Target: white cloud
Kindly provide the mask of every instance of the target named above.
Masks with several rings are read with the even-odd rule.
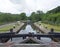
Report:
[[[0,11],[3,12],[16,13],[26,12],[28,14],[34,11],[41,10],[45,12],[58,6],[60,6],[60,0],[0,0]]]
[[[15,7],[19,6],[17,5],[12,4],[9,0],[0,0],[0,12],[4,12],[11,13],[19,13],[17,9]]]

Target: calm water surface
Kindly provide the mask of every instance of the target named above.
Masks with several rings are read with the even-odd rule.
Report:
[[[28,34],[30,32],[36,34],[37,34],[37,31],[39,31],[34,29],[34,27],[33,29],[31,25],[27,24],[25,27],[25,29],[23,29],[17,34]],[[44,43],[48,43],[51,42],[51,39],[46,37],[41,37],[41,41]],[[16,43],[18,43],[22,41],[23,41],[22,37],[18,37],[20,38],[13,38],[13,40],[12,41]]]

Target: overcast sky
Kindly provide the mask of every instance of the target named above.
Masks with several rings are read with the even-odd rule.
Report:
[[[27,14],[31,14],[30,13],[38,10],[42,10],[43,12],[47,12],[47,11],[52,9],[58,6],[60,6],[60,0],[0,0],[0,12],[15,13],[16,14],[23,12],[26,12]]]

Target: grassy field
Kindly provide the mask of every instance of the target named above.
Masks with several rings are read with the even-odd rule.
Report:
[[[5,26],[1,28],[0,27],[0,32],[5,32],[9,31],[12,27],[13,29],[13,25],[9,25]],[[17,28],[17,25],[16,26]]]
[[[0,25],[3,25],[5,23],[0,22]]]
[[[44,27],[48,27],[46,28],[50,30],[52,28],[53,28],[55,32],[60,32],[60,26],[54,25],[47,24],[43,23],[41,23]]]

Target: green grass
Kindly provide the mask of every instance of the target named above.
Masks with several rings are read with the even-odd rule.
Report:
[[[12,27],[13,29],[13,25],[7,25],[7,26],[0,28],[0,32],[6,32],[10,30]],[[16,26],[17,28],[17,25]]]
[[[0,31],[9,31],[10,27],[11,28],[13,27],[10,25],[2,28],[0,28]]]
[[[0,25],[5,24],[2,22],[0,22]]]
[[[50,30],[52,28],[53,28],[55,32],[60,32],[60,26],[54,25],[47,24],[43,23],[41,23],[44,27],[48,27],[46,28]]]

